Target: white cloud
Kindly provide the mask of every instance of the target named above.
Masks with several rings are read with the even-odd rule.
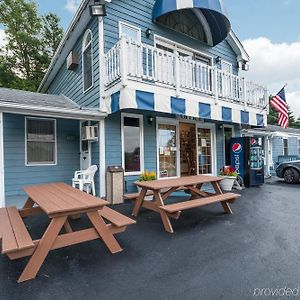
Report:
[[[65,9],[69,11],[71,13],[75,13],[77,10],[81,2],[81,0],[67,0],[67,2],[65,6]]]
[[[0,29],[0,49],[5,46],[6,43],[5,38],[5,31],[2,29]]]
[[[267,38],[262,37],[255,39],[250,39],[243,42],[244,47],[248,52],[251,58],[250,65],[250,69],[245,76],[254,81],[267,86],[270,94],[276,94],[282,87],[286,83],[288,83],[287,89],[287,100],[291,107],[296,117],[300,116],[300,42],[290,43],[292,44],[283,43],[277,44],[273,43]]]

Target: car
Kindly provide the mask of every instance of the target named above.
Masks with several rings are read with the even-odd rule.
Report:
[[[294,183],[298,183],[300,178],[300,160],[296,160],[298,161],[292,161],[281,163],[276,169],[276,174],[279,178],[283,178],[285,181],[286,182],[290,184]]]

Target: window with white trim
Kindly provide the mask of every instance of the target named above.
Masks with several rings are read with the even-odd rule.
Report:
[[[52,165],[56,164],[56,121],[52,119],[26,118],[26,165]]]
[[[126,37],[139,43],[141,42],[141,29],[130,24],[122,22],[119,22],[119,37],[126,36]]]
[[[93,65],[92,44],[92,32],[88,29],[85,34],[83,39],[82,52],[83,75],[83,90],[86,91],[92,87],[93,85]]]
[[[122,156],[123,166],[126,175],[132,175],[141,173],[143,170],[144,155],[143,142],[143,117],[135,115],[128,114],[124,114],[122,117]]]
[[[288,139],[283,139],[283,155],[286,156],[288,155]]]

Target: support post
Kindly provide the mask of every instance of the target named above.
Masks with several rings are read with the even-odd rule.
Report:
[[[246,112],[247,108],[247,92],[246,88],[247,90],[246,80],[247,79],[243,78],[243,92],[244,100],[243,98],[244,102],[244,109]]]
[[[175,55],[175,81],[176,93],[176,97],[180,97],[180,87],[181,83],[180,74],[180,66],[179,55],[177,52]]]
[[[3,114],[4,113],[0,112],[0,207],[5,207],[5,195],[4,176],[4,149],[3,132],[3,126],[4,128],[3,121]]]
[[[127,50],[127,41],[125,37],[123,36],[122,35],[120,42],[120,56],[121,58],[120,63],[121,79],[121,83],[123,88],[127,86],[127,73],[128,67],[127,63],[129,59],[129,54]]]
[[[214,85],[215,101],[215,106],[216,104],[217,106],[219,97],[218,92],[218,70],[217,66],[214,66],[213,71],[214,76],[213,77],[214,83],[213,87]]]

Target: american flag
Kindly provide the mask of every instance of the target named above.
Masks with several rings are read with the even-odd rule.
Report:
[[[280,92],[271,99],[271,105],[279,112],[278,119],[278,123],[281,127],[286,128],[288,128],[289,124],[288,106],[287,105],[285,94],[285,88],[283,88]]]

